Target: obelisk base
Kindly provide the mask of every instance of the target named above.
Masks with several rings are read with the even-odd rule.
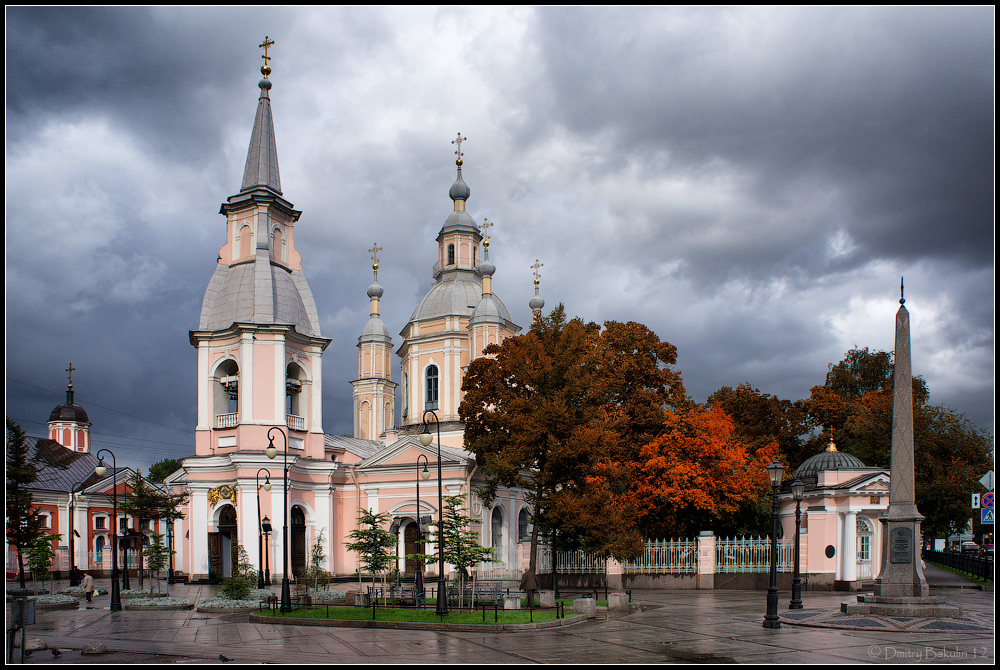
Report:
[[[871,595],[858,595],[858,603],[843,603],[840,610],[846,614],[858,614],[879,615],[899,617],[922,617],[949,618],[962,616],[961,607],[946,603],[943,597],[894,597]]]

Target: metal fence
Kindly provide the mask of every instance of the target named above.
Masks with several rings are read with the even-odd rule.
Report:
[[[687,574],[696,573],[698,565],[697,559],[698,553],[696,540],[670,539],[672,540],[650,540],[645,543],[643,554],[623,564],[623,574]]]
[[[771,539],[766,537],[752,537],[727,539],[719,538],[716,542],[716,573],[762,572],[770,570],[771,548]],[[789,572],[793,571],[794,555],[794,539],[778,539],[777,544],[777,571],[782,572]]]
[[[990,557],[972,553],[924,551],[922,555],[923,560],[936,563],[962,571],[983,579],[994,580],[994,560]]]

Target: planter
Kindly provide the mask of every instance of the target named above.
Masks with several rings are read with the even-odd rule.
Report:
[[[186,600],[172,598],[144,599],[134,598],[123,602],[123,609],[128,610],[177,610],[194,609],[194,604]]]

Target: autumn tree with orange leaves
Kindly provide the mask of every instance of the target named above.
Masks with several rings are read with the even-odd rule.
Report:
[[[523,489],[533,510],[532,562],[541,532],[558,548],[581,547],[618,558],[629,558],[640,552],[643,540],[655,533],[676,534],[702,525],[734,508],[745,497],[754,495],[772,451],[769,447],[748,453],[733,436],[733,424],[721,410],[699,410],[685,395],[681,374],[670,367],[676,363],[676,349],[640,323],[607,322],[601,327],[566,318],[562,305],[535,323],[529,333],[486,348],[486,355],[470,364],[462,387],[465,395],[459,411],[465,425],[465,447],[474,453],[487,480],[486,499],[495,494],[498,486]]]

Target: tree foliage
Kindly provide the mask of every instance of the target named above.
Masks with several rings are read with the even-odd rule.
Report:
[[[913,377],[913,408],[915,496],[917,508],[925,518],[921,527],[926,535],[942,537],[959,532],[967,523],[970,513],[968,505],[969,494],[982,490],[977,480],[993,466],[993,441],[990,435],[971,424],[963,414],[943,405],[929,405],[930,392],[923,378]],[[809,413],[825,430],[824,434],[815,436],[809,446],[817,454],[831,433],[839,449],[858,457],[865,465],[890,469],[893,402],[893,354],[865,349],[850,350],[840,363],[830,365],[825,385],[812,388],[807,406]]]
[[[29,448],[25,434],[18,424],[7,417],[6,454],[5,473],[6,531],[7,543],[15,547],[17,559],[19,586],[25,588],[24,555],[33,545],[38,537],[45,534],[40,514],[34,509],[30,485],[37,480],[37,470],[29,461]]]
[[[384,573],[390,568],[395,557],[393,550],[396,545],[396,537],[383,527],[389,523],[389,515],[385,513],[378,513],[365,509],[359,509],[358,528],[352,531],[347,535],[355,541],[345,545],[348,550],[358,553],[360,565],[373,576]],[[359,568],[359,588],[361,584],[361,572]]]
[[[149,480],[155,482],[162,482],[170,475],[181,468],[181,460],[170,458],[165,458],[151,465],[149,469]]]

